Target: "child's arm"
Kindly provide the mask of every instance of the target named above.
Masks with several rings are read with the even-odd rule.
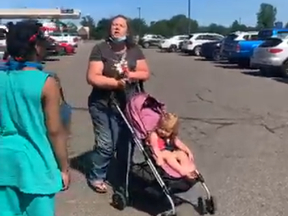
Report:
[[[152,148],[153,153],[156,157],[156,159],[157,161],[162,160],[161,152],[158,146],[158,135],[154,132],[153,131],[150,135],[149,142]]]
[[[191,151],[180,139],[176,137],[175,140],[175,145],[178,149],[183,151],[187,153],[191,159],[193,159],[193,155]]]

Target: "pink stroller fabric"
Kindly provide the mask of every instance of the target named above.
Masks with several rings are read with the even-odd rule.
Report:
[[[136,138],[141,140],[145,140],[150,132],[154,131],[161,117],[161,115],[165,110],[165,105],[153,97],[146,93],[139,93],[134,95],[127,104],[126,109],[126,116],[128,121],[132,127],[135,133]],[[166,173],[173,177],[178,178],[182,176],[167,164],[163,164],[162,168]]]

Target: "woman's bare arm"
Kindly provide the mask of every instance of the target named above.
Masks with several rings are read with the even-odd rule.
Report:
[[[103,70],[104,66],[102,60],[101,49],[100,51],[99,45],[96,45],[92,50],[90,55],[87,73],[86,77],[87,81],[87,83],[93,86],[96,86],[100,88],[110,89],[114,89],[118,87],[119,84],[117,80],[113,78],[108,78],[110,77],[103,76]]]
[[[44,86],[42,94],[43,100],[44,109],[46,124],[48,132],[48,136],[52,145],[53,150],[60,169],[63,172],[67,171],[69,167],[67,147],[67,135],[64,130],[61,120],[60,113],[60,106],[61,98],[58,84],[56,80],[52,77],[48,77]]]
[[[136,71],[129,74],[129,78],[132,79],[140,80],[145,81],[149,79],[150,75],[150,73],[148,65],[145,59],[141,59],[143,60],[137,60],[137,62]]]

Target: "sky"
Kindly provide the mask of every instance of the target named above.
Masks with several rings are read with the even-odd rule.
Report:
[[[1,1],[0,8],[8,9],[25,7],[30,8],[51,8],[62,7],[67,8],[80,9],[83,15],[91,15],[96,21],[104,17],[110,17],[118,14],[122,14],[131,18],[138,17],[138,12],[137,8],[140,7],[142,16],[148,23],[162,19],[169,19],[171,16],[179,14],[188,14],[188,0],[81,0],[46,0],[42,1],[36,0],[13,0],[11,1]],[[256,15],[263,0],[244,0],[240,1],[234,0],[191,0],[191,18],[197,20],[200,25],[208,25],[213,22],[214,23],[224,25],[230,25],[235,20],[239,20],[243,24],[254,26],[256,23]],[[282,0],[266,0],[265,3],[273,4],[277,9],[277,20],[284,23],[288,22],[287,11],[288,5],[288,1]]]

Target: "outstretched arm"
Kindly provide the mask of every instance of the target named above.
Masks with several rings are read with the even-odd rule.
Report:
[[[187,146],[187,145],[184,144],[180,139],[176,137],[175,140],[175,145],[178,149],[183,151],[187,153],[189,155],[190,159],[193,159],[194,160],[192,152]]]

